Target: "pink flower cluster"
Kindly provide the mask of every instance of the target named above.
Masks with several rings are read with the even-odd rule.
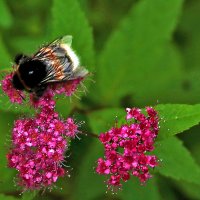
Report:
[[[65,153],[68,147],[67,140],[71,138],[75,138],[78,132],[78,126],[71,117],[64,120],[60,119],[58,113],[55,112],[55,107],[56,103],[54,99],[55,94],[63,94],[70,96],[76,89],[82,79],[78,79],[70,82],[50,85],[45,92],[42,97],[37,100],[35,99],[33,94],[30,94],[30,105],[37,109],[35,117],[16,120],[14,126],[12,134],[12,144],[9,153],[7,154],[8,166],[14,168],[18,171],[18,184],[25,189],[39,189],[47,187],[51,187],[52,184],[56,182],[58,178],[69,173],[61,166],[65,160]],[[8,74],[2,82],[3,91],[7,94],[13,103],[22,103],[23,98],[25,97],[24,93],[13,88],[12,83],[12,74]]]
[[[53,84],[52,85],[51,87],[55,94],[63,94],[67,96],[71,96],[76,90],[78,85],[80,84],[83,79],[84,78],[77,78],[79,79],[71,80],[70,80],[66,82],[57,83]]]
[[[127,113],[126,118],[128,120],[126,124],[116,127],[111,128],[108,132],[100,134],[99,138],[105,149],[105,158],[98,158],[98,164],[96,170],[97,174],[105,175],[109,176],[107,183],[109,189],[113,188],[113,186],[120,187],[122,186],[121,180],[125,182],[129,180],[131,175],[138,177],[142,183],[145,183],[151,176],[149,172],[149,168],[155,168],[158,164],[158,158],[154,155],[147,155],[147,153],[154,150],[154,142],[159,130],[158,123],[158,116],[156,111],[152,107],[147,107],[146,110],[149,116],[142,114],[141,110],[136,108],[126,108]]]
[[[53,83],[50,85],[49,85],[47,90],[51,91],[51,94],[48,91],[48,95],[52,95],[51,96],[51,100],[57,94],[63,94],[67,96],[71,96],[76,90],[78,86],[83,79],[84,78],[77,78],[79,79],[72,80],[65,82],[57,83]],[[24,91],[18,90],[15,89],[12,84],[12,79],[13,73],[12,73],[5,76],[4,80],[2,80],[2,88],[4,92],[9,98],[12,103],[16,103],[21,104],[23,103],[23,98],[25,98],[25,94]],[[31,101],[33,99],[33,95],[31,94],[30,93],[30,97]]]
[[[77,129],[77,125],[75,125],[73,119],[69,118],[65,121],[61,120],[56,112],[55,112],[47,107],[44,109],[42,109],[41,113],[37,114],[35,118],[24,119],[20,119],[16,120],[13,130],[12,137],[12,146],[7,156],[9,167],[14,168],[19,172],[18,177],[18,184],[26,189],[39,189],[50,186],[57,181],[58,177],[64,176],[65,173],[67,173],[62,166],[65,158],[64,155],[67,149],[67,142],[66,137],[68,137],[76,135]]]

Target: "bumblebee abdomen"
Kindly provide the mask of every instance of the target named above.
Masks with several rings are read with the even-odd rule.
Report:
[[[39,60],[30,60],[20,64],[18,71],[19,70],[20,77],[23,81],[26,86],[32,88],[36,87],[46,76],[47,75],[46,64],[43,62]]]

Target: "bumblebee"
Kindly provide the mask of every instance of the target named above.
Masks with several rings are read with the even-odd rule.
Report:
[[[12,78],[12,83],[14,88],[20,90],[25,90],[30,93],[33,93],[36,98],[41,97],[49,84],[58,82],[62,82],[79,78],[85,77],[88,73],[88,72],[85,68],[81,67],[79,61],[78,57],[75,53],[71,48],[72,36],[65,36],[60,38],[59,38],[49,44],[44,46],[37,51],[34,55],[30,56],[24,55],[25,54],[20,54],[15,57],[15,61],[16,65],[14,66],[16,70],[15,71]]]

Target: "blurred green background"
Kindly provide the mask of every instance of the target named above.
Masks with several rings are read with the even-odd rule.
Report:
[[[69,113],[78,120],[86,121],[82,131],[99,133],[108,129],[113,124],[116,108],[120,108],[173,103],[195,104],[200,102],[200,7],[200,1],[196,0],[123,0],[81,0],[77,1],[69,0],[23,0],[19,1],[9,0],[0,0],[0,71],[2,75],[11,68],[14,56],[18,53],[33,53],[41,46],[61,35],[73,35],[73,46],[80,58],[82,64],[94,74],[85,82],[88,90],[87,95],[79,94],[82,100],[72,97],[71,101],[67,99],[59,99],[57,109],[65,118]],[[71,145],[69,164],[73,168],[70,179],[66,178],[59,181],[57,188],[35,197],[35,199],[57,199],[98,200],[111,199],[115,200],[126,199],[200,199],[200,185],[180,180],[175,180],[158,174],[143,187],[135,180],[126,184],[124,190],[117,195],[105,194],[106,188],[103,182],[105,179],[94,174],[95,159],[103,155],[100,151],[101,147],[97,146],[93,138],[81,136],[82,140],[74,140]],[[25,108],[16,108],[10,104],[5,96],[1,94],[0,107],[0,154],[1,158],[0,169],[0,199],[9,199],[20,198],[20,190],[15,185],[13,181],[15,170],[7,169],[5,155],[9,148],[11,131],[14,119],[23,116],[24,111],[28,117],[33,114]],[[178,136],[191,153],[195,161],[200,164],[200,148],[199,141],[200,127],[196,126]],[[109,122],[98,128],[90,114],[96,111],[100,111],[107,108],[113,108],[113,113],[105,116]],[[31,194],[23,195],[23,199],[32,199]]]

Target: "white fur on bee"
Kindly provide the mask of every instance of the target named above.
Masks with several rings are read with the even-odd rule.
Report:
[[[79,67],[80,63],[79,58],[78,57],[69,45],[65,44],[61,44],[60,46],[66,50],[67,54],[70,58],[72,62],[73,68],[73,70],[75,70]]]

